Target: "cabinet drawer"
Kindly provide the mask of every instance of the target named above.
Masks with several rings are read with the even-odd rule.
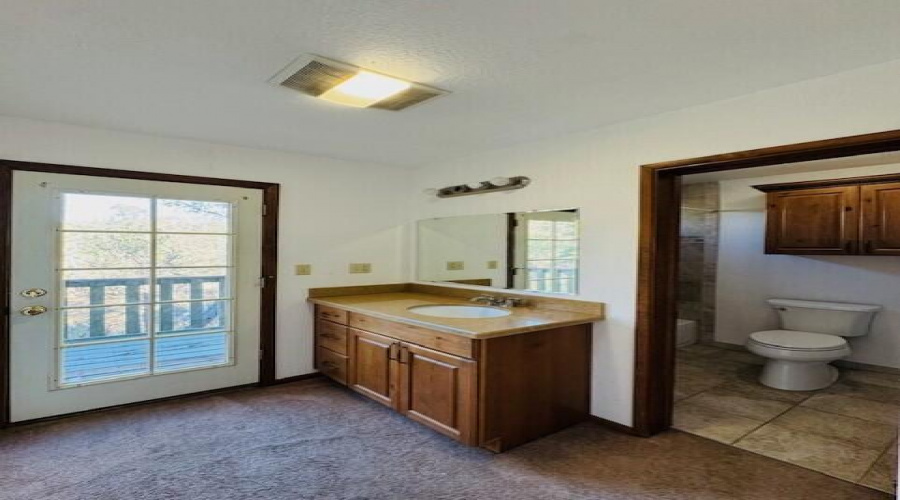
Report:
[[[316,308],[316,315],[318,319],[323,319],[344,325],[348,324],[348,315],[347,311],[327,306],[319,305]]]
[[[329,349],[337,353],[347,355],[347,327],[328,321],[319,319],[316,323],[316,346],[323,347]]]
[[[317,369],[325,375],[342,384],[346,385],[347,381],[347,357],[336,353],[328,349],[317,347]]]
[[[420,327],[381,319],[356,313],[349,313],[349,325],[354,328],[362,330],[382,334],[394,338],[447,353],[469,358],[474,358],[472,340],[458,336],[444,333]]]

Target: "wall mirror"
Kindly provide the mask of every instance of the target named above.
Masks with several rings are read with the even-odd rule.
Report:
[[[420,281],[444,282],[549,293],[576,294],[579,286],[579,213],[577,209],[566,209],[450,217],[422,220],[417,223],[418,263],[417,276]]]

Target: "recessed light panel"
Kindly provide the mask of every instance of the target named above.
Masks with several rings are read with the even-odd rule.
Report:
[[[316,56],[303,56],[289,65],[270,80],[271,83],[298,91],[308,95],[332,102],[353,107],[393,110],[401,110],[447,93],[442,90],[363,69],[344,63]]]

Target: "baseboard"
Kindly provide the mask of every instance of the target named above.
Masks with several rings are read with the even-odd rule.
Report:
[[[278,385],[296,382],[306,380],[322,377],[324,376],[319,372],[314,372],[312,373],[299,375],[283,378],[277,379],[268,385]]]
[[[605,419],[594,415],[590,415],[589,418],[593,421],[612,430],[629,435],[641,437],[646,437],[636,429],[633,427],[622,424]]]

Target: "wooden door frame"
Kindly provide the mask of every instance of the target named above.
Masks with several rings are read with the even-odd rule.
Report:
[[[235,187],[262,190],[264,208],[262,217],[261,274],[266,284],[261,291],[259,386],[276,384],[276,319],[279,185],[274,183],[148,172],[7,160],[0,159],[0,302],[3,314],[0,320],[0,428],[10,424],[10,322],[12,219],[12,179],[14,171],[27,171],[75,175]]]
[[[830,139],[643,165],[641,169],[639,235],[639,252],[634,389],[634,432],[645,437],[670,429],[672,416],[674,384],[676,299],[678,267],[681,177],[687,175],[819,160],[885,152],[900,151],[900,129],[884,132]]]

